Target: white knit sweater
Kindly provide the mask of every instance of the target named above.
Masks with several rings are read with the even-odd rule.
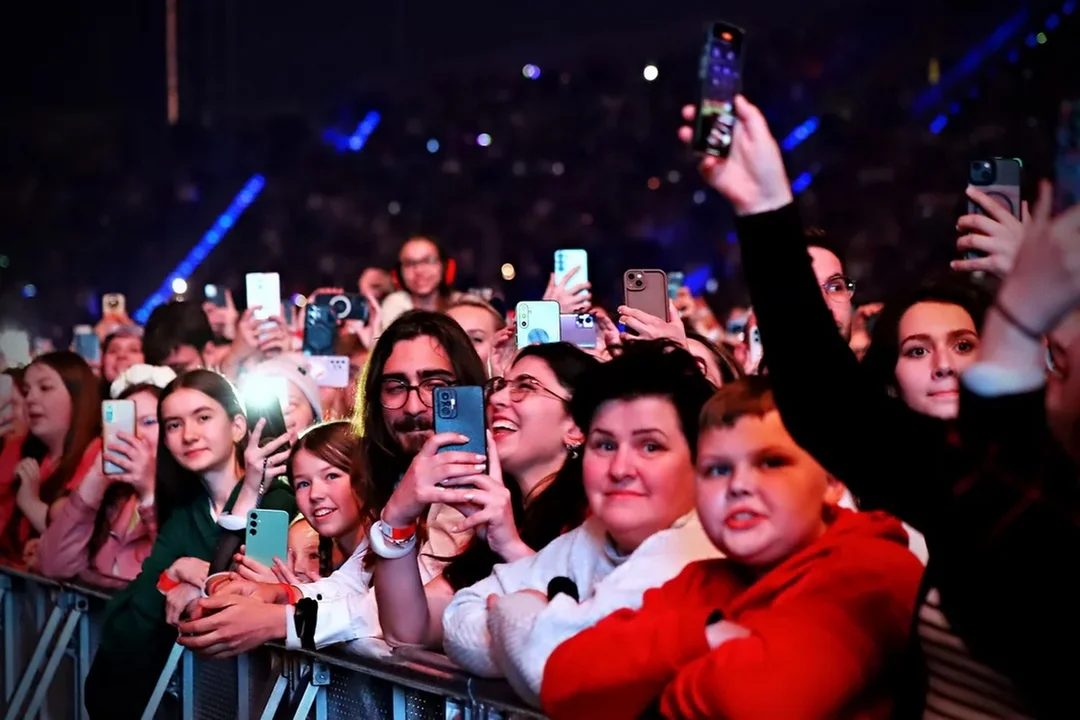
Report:
[[[505,677],[524,699],[537,705],[545,662],[559,644],[619,609],[639,609],[644,591],[661,585],[678,575],[685,566],[698,560],[721,557],[704,532],[696,513],[692,511],[666,530],[654,534],[628,556],[617,556],[597,518],[590,518],[583,525],[551,542],[536,555],[511,563],[496,566],[489,577],[457,593],[443,615],[445,651],[450,658],[470,672],[487,677]],[[576,584],[581,603],[562,593],[549,602],[534,595],[517,593],[531,589],[545,596],[550,579],[560,576],[568,577]],[[489,613],[486,601],[491,594],[500,597]]]

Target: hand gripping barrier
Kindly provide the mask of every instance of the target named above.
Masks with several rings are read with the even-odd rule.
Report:
[[[320,652],[291,651],[273,643],[229,661],[206,661],[175,645],[142,718],[154,720],[167,693],[177,696],[180,720],[284,720],[345,720],[507,720],[544,717],[523,705],[506,683],[469,676],[442,655],[415,648],[397,648],[387,658],[356,655],[331,648]],[[0,640],[3,644],[1,677],[3,720],[84,718],[83,687],[98,640],[104,605],[111,593],[77,582],[58,582],[17,567],[0,565]]]

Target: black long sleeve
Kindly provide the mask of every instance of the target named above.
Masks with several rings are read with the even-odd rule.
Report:
[[[776,211],[737,218],[737,228],[746,279],[760,331],[776,400],[785,424],[794,439],[860,499],[864,507],[889,511],[926,534],[934,511],[929,498],[943,491],[937,480],[946,436],[944,422],[918,415],[867,382],[858,360],[841,336],[816,280],[796,205],[792,204]]]

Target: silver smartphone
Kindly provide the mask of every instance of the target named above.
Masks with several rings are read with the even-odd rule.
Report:
[[[103,444],[106,449],[112,444],[116,444],[120,442],[117,436],[120,431],[133,435],[136,433],[136,407],[133,400],[107,400],[102,402]],[[103,459],[103,472],[107,475],[113,475],[125,472],[123,468]]]

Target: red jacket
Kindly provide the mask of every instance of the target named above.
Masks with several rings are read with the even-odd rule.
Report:
[[[724,559],[692,563],[676,579],[646,593],[641,611],[620,610],[559,646],[545,665],[541,704],[551,718],[638,718],[659,698],[659,710],[667,718],[887,718],[891,710],[895,668],[905,652],[923,566],[907,548],[907,536],[898,520],[882,513],[856,513],[844,510],[819,540],[752,584],[736,564]],[[711,652],[704,635],[708,617],[715,612],[751,631],[750,637],[729,641]]]

